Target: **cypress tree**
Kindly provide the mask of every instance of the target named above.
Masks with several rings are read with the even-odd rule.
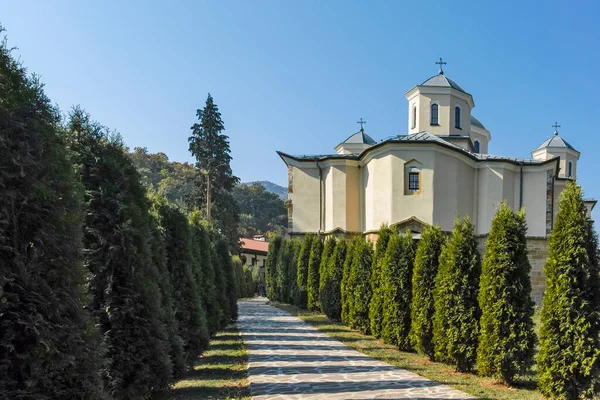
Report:
[[[383,317],[381,335],[386,342],[406,351],[411,350],[409,335],[411,322],[412,280],[414,253],[412,235],[408,230],[405,235],[391,234],[382,264],[381,276],[383,303]]]
[[[293,243],[289,240],[283,240],[276,264],[276,270],[277,286],[279,290],[277,301],[289,302],[290,290],[289,274],[288,270],[290,259],[293,255]]]
[[[318,296],[320,276],[319,278],[319,272],[323,250],[323,243],[319,237],[316,237],[313,241],[311,246],[308,267],[307,294],[307,308],[310,310],[316,310],[320,309]]]
[[[342,274],[342,281],[340,286],[341,300],[341,305],[342,307],[340,317],[341,321],[349,325],[349,310],[352,290],[348,283],[350,276],[351,267],[354,257],[354,248],[356,244],[360,239],[357,234],[347,245],[346,254],[346,258],[344,262]]]
[[[296,303],[297,306],[302,309],[307,309],[308,303],[308,295],[307,291],[308,277],[308,270],[310,257],[310,253],[313,241],[318,239],[314,234],[307,234],[304,238],[300,247],[297,262],[297,281],[298,293]]]
[[[336,321],[340,321],[342,305],[341,292],[341,285],[343,274],[343,270],[347,252],[347,240],[341,239],[336,242],[333,253],[328,261],[327,273],[322,291],[320,293],[320,298],[323,311],[329,318]]]
[[[333,236],[329,236],[325,241],[324,245],[321,259],[319,267],[319,299],[321,310],[324,313],[322,304],[321,293],[323,292],[325,284],[327,277],[330,272],[329,267],[330,264],[329,261],[333,254],[336,244],[336,238]]]
[[[165,203],[160,204],[157,211],[160,219],[160,224],[164,231],[165,243],[168,267],[174,289],[173,296],[176,316],[179,328],[179,334],[184,341],[184,347],[186,364],[190,367],[208,346],[209,335],[206,323],[206,318],[194,276],[190,249],[191,243],[191,233],[189,224],[185,215],[175,208]]]
[[[103,398],[95,331],[88,315],[84,310],[84,271],[81,261],[81,230],[82,224],[81,189],[75,178],[60,129],[59,113],[43,92],[43,86],[36,77],[28,77],[26,71],[12,56],[5,40],[0,43],[0,294],[0,388],[1,398],[20,399]]]
[[[174,290],[167,264],[167,257],[163,230],[159,225],[156,205],[163,200],[158,198],[153,198],[151,213],[152,217],[151,222],[151,239],[152,259],[157,268],[158,276],[157,282],[159,286],[162,310],[162,319],[165,326],[169,348],[169,352],[174,379],[182,376],[186,369],[186,362],[184,350],[184,342],[182,338],[179,334],[179,329],[177,320],[175,316],[176,311],[173,296]]]
[[[153,262],[149,244],[150,232],[149,204],[139,176],[120,139],[98,124],[90,120],[90,115],[76,107],[71,113],[68,128],[73,160],[85,192],[85,213],[83,242],[85,255],[84,264],[90,271],[90,309],[97,319],[105,351],[105,363],[102,372],[108,392],[119,398],[142,397],[167,388],[171,380],[170,360],[166,329],[161,319],[161,303],[160,292],[156,283],[158,273]]]
[[[277,300],[279,296],[278,295],[279,290],[277,286],[277,262],[282,243],[282,239],[280,236],[276,236],[273,241],[269,243],[269,248],[267,258],[265,262],[265,270],[266,292],[267,297],[272,300]]]
[[[543,301],[540,336],[540,347],[537,359],[538,388],[545,396],[571,400],[583,398],[593,398],[600,392],[600,274],[597,237],[587,213],[582,197],[581,187],[573,183],[569,183],[560,195],[558,212],[553,230],[549,240],[549,256],[545,265],[546,285]]]
[[[355,243],[353,251],[354,253],[347,284],[349,292],[349,297],[348,318],[350,327],[358,330],[365,334],[370,334],[369,307],[369,303],[371,296],[371,290],[370,281],[373,252],[371,244],[368,240],[361,236]]]
[[[216,296],[219,308],[219,326],[218,330],[221,330],[227,327],[230,322],[230,315],[229,317],[230,310],[229,299],[227,291],[226,279],[223,265],[214,245],[211,243],[211,260],[213,260],[213,265],[215,273],[215,278]]]
[[[221,329],[220,324],[222,310],[219,305],[218,293],[215,280],[215,269],[211,255],[211,244],[207,226],[207,222],[202,219],[202,214],[196,210],[190,214],[190,226],[191,226],[197,266],[194,270],[199,295],[205,311],[209,336],[213,336]]]
[[[456,219],[451,237],[443,248],[440,258],[440,264],[435,282],[436,286],[434,293],[434,325],[433,336],[435,355],[435,360],[456,365],[456,370],[460,372],[467,372],[472,370],[475,364],[479,330],[480,309],[477,300],[481,267],[472,225],[468,217],[463,220]]]
[[[413,297],[411,311],[411,343],[414,349],[421,354],[434,358],[433,335],[434,297],[435,279],[439,265],[439,258],[444,240],[443,234],[439,226],[433,227],[428,226],[423,229],[416,251],[414,266],[412,285],[412,291]]]
[[[290,240],[291,244],[291,256],[288,262],[287,270],[288,272],[288,279],[290,287],[289,292],[289,296],[286,301],[290,303],[298,306],[300,293],[299,288],[297,283],[298,269],[298,260],[302,243],[298,240],[294,239]]]
[[[383,295],[383,283],[381,279],[382,271],[382,261],[385,255],[389,240],[393,233],[387,224],[382,224],[380,228],[375,247],[370,281],[372,293],[369,312],[369,317],[371,324],[371,331],[372,335],[379,338],[381,336],[381,332],[384,312],[383,307],[384,300]]]
[[[227,300],[227,325],[237,320],[238,314],[237,298],[236,289],[234,268],[230,252],[229,251],[228,243],[223,239],[221,239],[216,242],[215,247],[217,258],[223,274],[224,288]]]
[[[477,369],[481,375],[492,376],[509,383],[513,382],[516,375],[525,373],[533,364],[534,348],[536,340],[533,325],[534,302],[531,298],[530,266],[527,255],[526,242],[526,233],[527,229],[524,210],[516,214],[503,202],[493,219],[491,230],[488,236],[482,270],[479,295],[479,302],[481,309],[480,333],[477,357]]]

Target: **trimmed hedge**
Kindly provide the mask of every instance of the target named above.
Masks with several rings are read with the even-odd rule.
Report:
[[[325,241],[320,262],[319,267],[319,303],[321,311],[324,312],[322,303],[321,294],[324,290],[325,283],[330,272],[330,265],[329,261],[333,254],[336,244],[336,238],[333,236],[329,236]]]
[[[319,272],[323,249],[323,243],[319,237],[315,237],[311,245],[308,267],[307,292],[307,308],[314,311],[319,309],[319,283],[320,279]]]
[[[298,292],[296,298],[296,305],[302,309],[307,309],[308,305],[308,293],[307,289],[309,276],[309,266],[310,256],[313,240],[319,240],[316,235],[308,234],[301,243],[297,260],[297,284]]]
[[[386,253],[387,246],[391,236],[395,234],[385,223],[380,228],[375,246],[375,250],[373,260],[370,280],[372,295],[370,304],[369,315],[371,331],[374,336],[379,338],[381,335],[384,311],[383,283],[381,278],[382,274],[382,263]]]
[[[328,261],[327,273],[323,287],[320,293],[321,304],[324,312],[328,318],[339,322],[341,318],[342,305],[341,286],[343,275],[343,269],[347,254],[348,242],[343,239],[337,241],[332,254]]]
[[[266,261],[265,262],[265,275],[266,291],[266,295],[269,299],[276,300],[279,298],[279,293],[280,291],[278,287],[277,276],[277,262],[282,243],[282,239],[281,236],[277,236],[269,243],[269,247]]]
[[[348,295],[347,300],[348,323],[351,328],[356,329],[365,334],[370,334],[369,305],[371,294],[371,288],[370,281],[373,252],[371,243],[361,236],[357,236],[357,238],[354,242],[353,251],[352,263],[350,267],[350,272],[347,284]]]

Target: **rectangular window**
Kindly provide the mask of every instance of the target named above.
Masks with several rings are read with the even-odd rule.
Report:
[[[409,172],[409,190],[414,191],[418,191],[420,187],[420,174],[417,172]]]

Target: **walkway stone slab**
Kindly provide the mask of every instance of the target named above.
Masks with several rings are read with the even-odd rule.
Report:
[[[248,377],[253,398],[258,400],[275,399],[325,399],[329,400],[354,399],[471,399],[475,397],[447,386],[377,360],[358,352],[321,332],[317,329],[284,311],[266,304],[266,298],[239,301],[239,312],[238,327],[247,346],[249,361]]]

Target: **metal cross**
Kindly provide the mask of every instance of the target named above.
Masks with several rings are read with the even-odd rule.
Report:
[[[362,116],[359,121],[356,122],[359,123],[361,126],[360,130],[363,131],[364,131],[363,128],[363,124],[366,124],[366,120],[365,122],[362,118]]]
[[[558,134],[558,129],[556,129],[562,126],[560,125],[559,125],[556,121],[554,125],[551,126],[555,128],[555,132],[553,133]]]
[[[440,66],[439,74],[442,75],[444,74],[443,69],[443,65],[446,65],[447,63],[448,62],[443,62],[442,58],[440,56],[439,62],[436,62],[434,63]]]

